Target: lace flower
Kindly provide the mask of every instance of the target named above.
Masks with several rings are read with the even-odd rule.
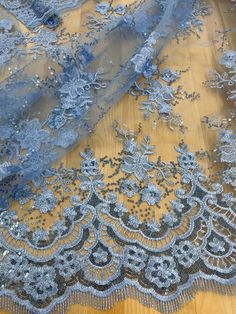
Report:
[[[54,108],[49,114],[47,118],[47,125],[52,129],[59,129],[63,127],[66,124],[67,120],[65,116],[65,114],[64,109],[60,108],[56,107],[58,108]]]
[[[199,258],[199,254],[200,252],[199,250],[192,242],[188,241],[183,241],[173,247],[172,251],[174,256],[177,258],[179,263],[184,266],[188,268],[192,266]]]
[[[171,205],[171,208],[176,211],[180,213],[181,213],[184,208],[184,206],[181,202],[180,200],[173,200],[175,201],[170,201]]]
[[[135,246],[128,246],[125,248],[124,257],[124,266],[128,268],[135,272],[140,272],[145,266],[145,262],[146,262],[148,258],[147,255],[144,250]]]
[[[41,212],[42,213],[46,213],[51,211],[56,207],[57,203],[57,199],[56,197],[51,190],[47,189],[42,191],[44,192],[35,199],[35,204],[34,204],[36,208],[38,208]]]
[[[147,267],[145,271],[145,276],[149,281],[153,283],[159,288],[168,288],[172,285],[179,282],[180,278],[177,270],[175,262],[173,258],[169,256],[162,256],[156,257],[152,256],[149,261]]]
[[[148,67],[149,64],[150,66],[150,60],[152,60],[152,55],[153,51],[152,49],[148,47],[145,47],[141,49],[140,53],[135,55],[131,60],[132,63],[134,64],[135,70],[136,73],[141,74],[144,72],[146,67]]]
[[[130,226],[137,229],[142,223],[139,219],[137,215],[130,215],[128,221]]]
[[[161,225],[157,223],[157,222],[154,218],[152,221],[147,223],[147,226],[148,228],[151,233],[158,232],[160,231],[161,227]]]
[[[121,193],[125,194],[130,198],[132,197],[138,192],[139,188],[138,182],[134,179],[124,179],[126,180],[122,180],[120,184],[120,189]]]
[[[48,232],[46,230],[42,229],[37,229],[39,230],[34,231],[32,235],[32,238],[35,244],[37,244],[41,241],[43,241],[47,240],[48,236]]]
[[[120,4],[116,6],[114,10],[115,13],[119,15],[124,15],[127,11],[127,6],[123,5],[124,4]]]
[[[108,260],[108,253],[103,247],[99,246],[92,254],[92,257],[94,261],[97,265],[102,264],[106,264]]]
[[[32,266],[34,267],[30,267],[29,272],[27,276],[25,276],[23,288],[27,294],[31,295],[33,299],[38,300],[36,301],[42,300],[42,301],[56,294],[58,290],[58,289],[57,285],[55,281],[56,277],[55,271],[53,267],[45,266],[38,266],[40,267]]]
[[[190,152],[188,152],[188,148],[187,145],[182,146],[184,147],[178,148],[176,150],[181,153],[181,154],[182,155],[178,156],[178,160],[180,167],[181,167],[188,170],[192,170],[196,168],[197,166],[197,164],[196,159],[194,154]]]
[[[149,184],[147,188],[143,189],[141,193],[142,195],[142,201],[146,202],[150,205],[154,205],[160,202],[162,193],[162,191],[157,188],[155,184]]]
[[[59,270],[60,275],[64,277],[64,278],[68,278],[72,276],[78,272],[80,268],[80,265],[79,261],[78,256],[75,251],[65,251],[59,255],[55,260],[55,268]]]
[[[168,213],[170,214],[165,214],[163,217],[163,222],[165,222],[168,226],[173,227],[178,221],[178,220],[175,214],[173,213]]]
[[[73,207],[68,207],[64,208],[64,211],[63,216],[68,218],[69,220],[73,221],[77,215],[77,214]]]
[[[214,237],[212,240],[212,241],[209,242],[209,246],[212,252],[217,254],[220,253],[224,253],[225,251],[225,242],[218,239],[219,238]]]
[[[103,15],[107,15],[108,13],[111,9],[111,5],[109,3],[105,2],[102,2],[96,5],[96,11]]]
[[[10,280],[15,283],[24,279],[24,277],[28,269],[28,261],[22,255],[13,253],[9,255],[8,255],[3,265],[5,271],[5,276]]]
[[[225,67],[229,68],[233,69],[232,68],[236,67],[236,51],[228,51],[224,52],[221,58],[220,63],[220,64],[225,66]]]
[[[115,208],[114,209],[114,213],[115,211],[120,218],[123,214],[128,212],[128,210],[125,205],[124,203],[120,204],[117,204]]]
[[[236,187],[236,167],[232,167],[228,169],[223,172],[223,178],[224,182],[233,186],[234,187]]]
[[[153,164],[148,160],[148,156],[140,153],[138,152],[136,152],[132,155],[126,155],[124,158],[124,163],[122,167],[122,170],[127,173],[135,175],[137,179],[141,181],[142,180],[147,176],[148,172],[152,170],[153,168]]]
[[[38,119],[34,119],[28,122],[24,122],[20,123],[20,128],[18,132],[16,132],[16,140],[19,142],[22,149],[32,149],[39,150],[42,143],[44,143],[48,140],[49,136],[49,132],[43,129],[42,128],[41,124]]]

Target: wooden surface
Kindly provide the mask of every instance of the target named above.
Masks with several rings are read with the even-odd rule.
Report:
[[[122,124],[126,124],[132,129],[137,129],[138,123],[141,121],[143,128],[143,135],[150,134],[153,144],[157,146],[158,154],[162,156],[164,160],[169,161],[176,158],[176,153],[174,148],[183,138],[193,152],[202,149],[210,149],[217,139],[217,133],[210,130],[200,122],[203,116],[210,115],[217,113],[223,116],[227,106],[230,108],[225,98],[221,92],[214,92],[201,84],[209,78],[209,72],[211,69],[218,68],[218,61],[220,54],[218,50],[219,44],[213,40],[217,37],[215,30],[222,30],[236,24],[236,13],[228,15],[224,13],[227,6],[228,0],[210,0],[209,2],[212,6],[212,12],[211,16],[205,18],[205,28],[199,41],[194,35],[178,46],[174,40],[165,50],[164,55],[170,56],[165,63],[165,67],[169,66],[175,69],[183,70],[189,68],[191,69],[182,76],[181,83],[186,91],[191,92],[195,91],[200,93],[200,99],[194,102],[185,99],[177,105],[175,111],[181,114],[185,125],[188,129],[184,135],[177,131],[172,132],[165,123],[157,121],[157,129],[153,129],[154,117],[149,121],[144,121],[142,113],[138,109],[138,103],[132,96],[125,96],[109,113],[99,124],[95,132],[92,137],[85,140],[72,151],[65,159],[65,165],[79,167],[79,152],[89,145],[95,152],[96,157],[107,155],[112,156],[116,156],[117,152],[121,150],[121,143],[117,141],[111,128],[112,123],[115,119]],[[199,292],[193,300],[182,307],[178,314],[236,314],[236,297],[222,296],[213,293],[203,292]],[[136,301],[131,300],[127,300],[119,303],[109,311],[99,311],[91,308],[74,305],[68,310],[68,314],[153,314],[158,312],[152,309],[145,308]],[[85,15],[86,7],[68,14],[65,20],[65,26],[74,31],[81,26],[81,14]],[[229,48],[236,48],[236,35],[229,35]],[[156,216],[162,215],[161,209]],[[6,311],[0,311],[0,314],[6,314]],[[122,0],[114,2],[122,3],[122,2]],[[128,2],[123,0],[123,4]]]

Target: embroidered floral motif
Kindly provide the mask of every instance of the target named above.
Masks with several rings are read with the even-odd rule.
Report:
[[[188,152],[188,147],[186,146],[181,147],[183,148],[178,148],[177,151],[181,151],[182,153],[178,158],[178,159],[180,166],[188,170],[192,170],[196,168],[197,165],[194,154]]]
[[[121,192],[125,194],[129,197],[132,197],[138,192],[139,188],[137,181],[133,179],[127,179],[122,181],[120,186],[121,190]]]
[[[176,265],[173,258],[169,256],[162,256],[158,257],[151,257],[148,263],[147,268],[145,272],[145,276],[149,281],[153,283],[159,288],[167,288],[174,284],[179,282],[180,280],[177,269],[176,270]]]
[[[220,241],[220,240],[214,237],[212,241],[210,242],[209,243],[210,250],[214,253],[224,253],[225,251],[225,245],[224,241]]]
[[[55,279],[56,275],[54,270],[52,267],[46,266],[42,266],[44,267],[31,267],[29,272],[27,276],[25,276],[23,288],[27,294],[31,295],[33,299],[37,300],[37,301],[41,300],[42,301],[56,294],[58,290],[57,284],[55,283]]]
[[[140,74],[141,74],[148,68],[150,63],[152,59],[153,50],[149,48],[143,48],[141,51],[141,53],[134,56],[131,60],[135,67],[135,71]]]
[[[101,14],[105,15],[108,14],[108,13],[111,9],[111,5],[107,2],[102,2],[98,4],[97,3],[96,10],[96,11],[100,13]]]
[[[163,220],[168,226],[172,227],[178,222],[178,218],[174,215],[176,214],[171,213],[169,214],[167,214],[163,216]]]
[[[125,205],[124,203],[122,204],[118,204],[114,209],[115,212],[117,212],[117,215],[120,217],[125,213],[129,212],[128,211],[128,210]]]
[[[234,187],[236,187],[236,167],[232,167],[224,171],[223,176],[224,182],[233,186]]]
[[[48,232],[47,231],[43,229],[39,229],[39,230],[34,231],[32,235],[33,240],[35,244],[38,244],[39,242],[47,240],[48,236]]]
[[[80,268],[80,264],[79,259],[77,255],[74,251],[66,251],[55,259],[55,268],[58,269],[60,275],[66,278],[68,278],[72,276],[78,272]]]
[[[130,215],[129,217],[129,221],[128,221],[130,226],[133,228],[136,228],[137,229],[142,223],[139,219],[137,215]]]
[[[22,149],[32,149],[39,150],[41,144],[46,142],[49,136],[49,133],[45,130],[43,130],[41,124],[38,119],[34,119],[28,122],[23,122],[19,125],[20,129],[17,133],[16,136],[16,140],[21,143],[20,144]]]
[[[140,272],[145,266],[145,262],[146,262],[148,258],[144,250],[141,249],[134,246],[135,247],[127,247],[125,251],[124,257],[124,265],[130,269],[135,272]]]
[[[192,266],[200,257],[200,251],[192,242],[188,241],[184,241],[182,242],[181,242],[173,248],[173,255],[177,258],[179,263],[184,266],[188,268]]]
[[[150,161],[149,163],[148,156],[142,155],[141,154],[137,152],[132,156],[126,156],[124,159],[123,171],[127,173],[134,174],[139,180],[143,180],[146,175],[147,172],[151,170],[153,166],[152,165]]]
[[[103,248],[100,246],[92,253],[92,256],[94,260],[97,265],[102,264],[106,264],[108,260],[108,255],[109,255],[108,251],[107,251]]]
[[[2,275],[7,275],[10,281],[15,282],[15,283],[19,281],[24,280],[24,278],[28,270],[28,261],[22,255],[18,254],[11,254],[7,256],[7,258],[6,262],[0,267],[5,270],[2,273]]]
[[[161,198],[161,196],[162,192],[153,184],[149,184],[147,188],[143,190],[142,191],[142,201],[146,201],[149,205],[154,205],[160,202]]]
[[[57,203],[57,199],[53,192],[48,189],[46,189],[42,191],[42,195],[38,196],[35,200],[35,207],[39,209],[42,213],[46,213],[51,211],[56,207]]]
[[[235,67],[236,67],[236,52],[234,51],[228,51],[224,52],[221,58],[220,63],[222,65],[223,65],[228,68],[231,69]]]

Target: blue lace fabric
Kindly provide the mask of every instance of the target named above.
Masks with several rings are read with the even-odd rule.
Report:
[[[49,165],[57,160],[75,144],[79,142],[84,136],[90,134],[97,123],[139,77],[145,67],[150,64],[164,46],[189,15],[193,7],[193,3],[188,1],[188,5],[182,13],[182,5],[186,2],[182,0],[163,5],[163,2],[155,1],[149,2],[133,8],[130,14],[113,18],[103,29],[96,32],[90,32],[79,39],[80,44],[73,42],[73,50],[68,43],[56,46],[57,36],[55,32],[40,31],[36,38],[30,38],[30,42],[34,40],[37,49],[41,42],[45,48],[42,53],[47,55],[37,57],[22,69],[11,76],[0,86],[0,97],[2,106],[7,106],[7,110],[3,110],[0,116],[3,132],[2,137],[7,147],[7,154],[3,154],[3,160],[8,163],[5,172],[5,177],[18,176],[17,184],[26,180],[33,179]],[[62,71],[57,71],[49,65],[49,78],[39,78],[38,73],[32,80],[32,72],[48,63],[50,57],[61,66]],[[118,52],[123,44],[126,48],[125,59],[120,62]],[[145,34],[143,24],[138,24],[144,11],[149,18],[145,23]],[[129,44],[126,42],[129,35]]]
[[[7,68],[11,74],[0,83],[0,306],[15,313],[64,314],[70,304],[80,303],[102,309],[108,309],[121,300],[131,297],[164,313],[176,311],[183,303],[191,299],[196,291],[206,289],[232,294],[236,292],[236,231],[236,199],[234,192],[236,185],[236,134],[232,122],[236,116],[231,112],[227,121],[217,123],[210,117],[204,118],[209,127],[218,125],[219,141],[214,148],[213,157],[220,168],[217,180],[207,176],[199,161],[204,152],[193,153],[183,141],[176,148],[177,158],[169,163],[158,156],[150,136],[144,136],[141,123],[135,131],[121,126],[115,121],[111,127],[115,140],[120,141],[122,147],[117,156],[96,157],[91,147],[81,151],[75,168],[56,163],[85,137],[91,134],[99,122],[124,94],[140,99],[146,124],[155,115],[167,123],[170,129],[177,127],[176,132],[184,132],[185,128],[180,117],[173,112],[174,105],[184,96],[193,101],[198,98],[197,93],[188,94],[179,87],[175,89],[174,85],[185,71],[177,71],[170,68],[161,69],[160,53],[170,40],[179,40],[204,29],[203,17],[207,18],[210,8],[201,1],[179,0],[153,0],[136,2],[128,6],[99,1],[85,18],[85,31],[69,34],[66,29],[54,30],[60,21],[59,14],[62,10],[76,7],[81,1],[58,0],[44,1],[0,1],[1,4],[31,29],[43,24],[52,30],[43,27],[28,33],[21,31],[16,20],[3,16],[0,21],[0,63],[3,75]],[[226,72],[215,71],[204,88],[217,88],[227,94],[228,101],[235,103],[236,51],[224,51],[219,62]],[[163,207],[168,209],[158,221],[152,211]],[[232,0],[230,12],[235,8]]]

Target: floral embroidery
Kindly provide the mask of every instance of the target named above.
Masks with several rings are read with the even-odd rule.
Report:
[[[46,142],[49,136],[49,133],[45,130],[42,129],[41,124],[38,119],[34,119],[28,122],[22,122],[20,125],[20,129],[17,133],[16,136],[16,140],[21,143],[20,144],[22,149],[33,149],[37,150],[40,148],[41,144]]]
[[[43,229],[38,229],[40,230],[36,230],[35,233],[34,231],[32,237],[35,244],[38,244],[39,242],[47,240],[48,236],[48,232]]]
[[[15,282],[17,282],[21,280],[24,280],[25,275],[28,270],[28,263],[27,259],[26,259],[19,254],[11,254],[7,256],[7,261],[2,266],[4,270],[4,271],[3,275],[7,273],[8,278],[12,281]]]
[[[127,247],[125,251],[124,258],[124,265],[129,268],[133,271],[136,272],[140,272],[145,266],[145,262],[146,262],[148,258],[144,250],[140,249],[136,247]]]
[[[124,163],[122,168],[124,172],[132,174],[133,173],[136,177],[137,179],[142,180],[145,178],[147,172],[151,170],[152,170],[153,166],[151,162],[149,162],[148,157],[148,156],[140,154],[139,152],[135,152],[132,156],[125,156],[124,159]]]
[[[161,256],[159,257],[153,257],[149,260],[146,271],[145,272],[145,276],[148,280],[152,282],[159,288],[167,288],[174,284],[179,282],[180,278],[176,269],[176,265],[173,258],[169,256]]]
[[[232,167],[224,171],[223,176],[224,182],[233,186],[234,187],[236,187],[236,167]]]
[[[230,69],[236,67],[236,52],[234,51],[227,51],[225,52],[224,52],[221,58],[220,63],[220,64],[225,66],[226,67]]]
[[[178,262],[188,268],[190,267],[199,259],[200,255],[200,251],[192,242],[188,241],[184,241],[182,242],[181,242],[173,248],[173,254],[178,260]]]
[[[195,169],[197,165],[194,154],[188,152],[188,147],[186,146],[181,147],[183,148],[178,148],[177,151],[179,151],[184,152],[178,158],[178,159],[180,166],[186,169],[191,170]]]
[[[135,72],[141,74],[146,71],[149,66],[149,65],[152,60],[152,58],[153,50],[149,48],[143,48],[141,51],[141,53],[134,56],[131,60],[135,67]]]
[[[118,204],[114,209],[115,212],[117,212],[117,215],[120,217],[125,213],[129,212],[128,211],[124,203],[122,204]]]
[[[57,199],[53,192],[48,189],[46,189],[42,191],[42,195],[38,196],[35,201],[35,207],[39,209],[42,213],[46,213],[51,211],[56,207],[57,203]]]
[[[161,196],[162,192],[153,184],[149,184],[147,188],[143,190],[142,191],[142,200],[147,202],[148,204],[153,206],[154,205],[157,203],[159,203],[161,199]]]
[[[58,290],[57,284],[55,283],[55,279],[56,275],[54,270],[52,267],[44,266],[39,268],[37,267],[31,267],[27,277],[26,275],[26,278],[25,276],[23,289],[25,290],[27,294],[31,295],[35,300],[43,300],[56,294]]]
[[[224,253],[225,251],[225,245],[224,241],[222,241],[214,237],[209,243],[210,250],[214,253]]]
[[[97,265],[107,263],[108,259],[108,252],[102,248],[100,245],[92,254],[92,256],[94,260]]]
[[[109,11],[111,10],[111,5],[109,3],[105,2],[100,2],[102,3],[97,4],[96,9],[96,11],[100,13],[101,14],[106,15],[108,12]]]
[[[120,186],[121,190],[121,192],[125,194],[129,197],[132,197],[138,192],[139,188],[137,181],[134,179],[127,179],[122,181]]]
[[[130,226],[134,228],[138,228],[142,223],[139,219],[137,215],[132,215],[130,216],[129,217],[129,222]]]
[[[78,272],[80,268],[80,264],[79,259],[75,252],[73,251],[66,251],[58,257],[56,258],[55,263],[55,268],[59,270],[60,275],[66,278],[68,278],[72,276]]]

